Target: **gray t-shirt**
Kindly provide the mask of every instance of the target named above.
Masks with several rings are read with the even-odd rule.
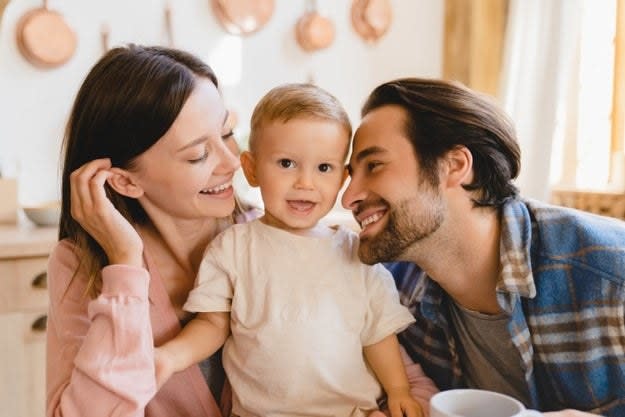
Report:
[[[459,349],[461,364],[465,377],[465,381],[469,387],[495,391],[515,397],[527,406],[531,403],[527,384],[525,380],[521,357],[517,348],[513,344],[507,326],[511,316],[505,313],[493,315],[484,314],[467,309],[451,301],[450,306],[450,315]]]

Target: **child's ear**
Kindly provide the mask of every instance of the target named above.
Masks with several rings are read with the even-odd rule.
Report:
[[[471,151],[464,146],[456,146],[448,152],[445,159],[447,164],[445,176],[446,174],[445,184],[449,187],[453,187],[465,184],[471,183],[473,175],[472,166],[473,161]]]
[[[345,165],[344,168],[341,184],[341,188],[345,183],[345,182],[349,176],[349,171],[347,165]]]
[[[255,172],[255,165],[256,165],[254,157],[252,153],[248,151],[244,151],[240,156],[241,165],[243,170],[243,172],[249,185],[253,187],[257,187],[258,185]]]
[[[126,170],[119,168],[111,168],[110,171],[113,174],[107,180],[108,185],[119,194],[132,198],[138,198],[143,195],[144,191],[139,185],[137,185],[132,174]]]

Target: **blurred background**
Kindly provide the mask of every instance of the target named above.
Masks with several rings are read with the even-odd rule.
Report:
[[[57,12],[76,39],[66,62],[45,67],[25,51],[18,34],[25,29],[20,21],[28,11],[45,6],[42,0],[0,0],[0,173],[17,179],[19,205],[31,205],[59,198],[58,164],[61,140],[71,103],[85,74],[107,47],[128,43],[172,45],[194,53],[205,59],[217,71],[226,103],[238,116],[237,135],[243,147],[248,133],[249,118],[255,102],[268,90],[281,83],[312,81],[336,95],[343,102],[355,126],[359,120],[359,109],[369,91],[379,83],[398,77],[411,76],[452,78],[495,97],[516,123],[523,153],[522,172],[518,182],[523,194],[530,197],[581,206],[595,198],[589,209],[602,210],[600,204],[625,204],[620,196],[625,188],[624,123],[624,0],[289,0],[108,0],[48,0],[48,10]],[[312,12],[318,20],[302,22]],[[618,215],[618,209],[609,208],[608,213]]]

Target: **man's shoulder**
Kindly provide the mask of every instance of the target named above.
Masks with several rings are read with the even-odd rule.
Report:
[[[564,207],[551,205],[531,200],[526,200],[525,204],[533,222],[532,232],[537,234],[536,238],[532,240],[532,252],[543,259],[561,263],[566,263],[583,268],[592,269],[613,277],[620,276],[621,280],[625,280],[622,267],[625,262],[625,222],[611,218]]]
[[[625,249],[625,222],[617,219],[585,212],[575,209],[547,204],[528,199],[525,203],[530,214],[535,220],[536,230],[547,248],[555,252],[563,251],[568,253],[571,249],[597,245],[612,246],[621,249]]]
[[[403,305],[410,305],[422,299],[425,289],[426,283],[429,279],[426,273],[417,265],[411,262],[387,262],[382,265],[391,272],[401,299]]]

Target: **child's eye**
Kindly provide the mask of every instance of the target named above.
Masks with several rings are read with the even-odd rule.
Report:
[[[332,166],[330,164],[326,163],[323,163],[318,166],[319,171],[325,173],[329,172],[332,170]]]
[[[230,130],[230,131],[223,135],[222,136],[222,140],[224,140],[225,141],[234,137],[234,133],[233,130]]]
[[[292,168],[295,166],[295,162],[289,159],[280,159],[278,162],[281,167],[284,168]]]

